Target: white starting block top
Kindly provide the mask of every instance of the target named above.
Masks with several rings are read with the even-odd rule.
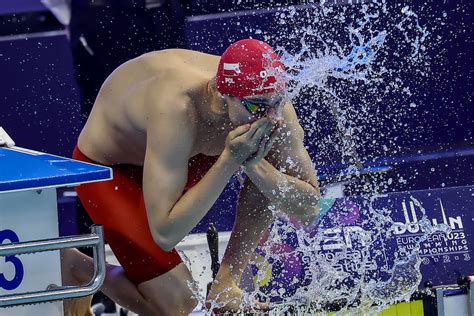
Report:
[[[69,186],[73,186],[85,183],[108,180],[112,178],[112,172],[111,168],[99,166],[62,157],[47,154],[18,147],[11,148],[0,148],[0,193],[10,191],[31,190],[54,187]]]

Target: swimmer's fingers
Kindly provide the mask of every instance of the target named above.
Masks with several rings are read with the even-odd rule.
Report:
[[[250,124],[246,124],[244,125],[238,126],[238,127],[231,131],[230,131],[228,135],[231,140],[236,138],[239,136],[243,135],[248,132],[251,127]]]
[[[272,134],[269,139],[264,146],[264,150],[263,157],[266,157],[269,152],[273,146],[274,143],[278,137],[280,133],[280,131],[279,129],[275,129],[275,130]]]
[[[257,131],[262,130],[260,129],[265,128],[266,124],[269,122],[268,118],[264,117],[256,121],[251,124],[251,127],[246,135],[247,138],[249,139],[255,135]]]
[[[268,135],[263,136],[259,144],[259,146],[257,152],[244,162],[244,166],[249,167],[255,164],[265,157],[268,153],[272,147],[275,140],[278,136],[278,132],[274,131],[271,136],[266,136]]]
[[[252,144],[258,148],[255,149],[259,148],[256,146],[259,146],[264,138],[268,137],[271,132],[272,128],[272,124],[268,121],[267,122],[259,127],[256,131],[251,138]]]
[[[262,139],[260,143],[258,151],[256,155],[256,159],[261,159],[267,156],[267,155],[271,149],[275,141],[279,134],[279,130],[275,129],[271,135],[265,135]],[[270,131],[271,133],[271,128]]]
[[[257,152],[260,146],[262,140],[271,130],[271,125],[269,119],[260,119],[252,124],[251,128],[245,133],[236,138],[236,140],[241,142],[246,147],[250,154]]]
[[[247,125],[241,126],[230,132],[226,140],[226,144],[225,151],[229,154],[231,158],[237,162],[241,163],[247,159],[252,155],[258,150],[259,142],[254,141],[252,137],[252,132],[251,127],[248,123]],[[262,126],[263,122],[259,122],[256,126]],[[253,127],[253,130],[256,130],[256,127]]]

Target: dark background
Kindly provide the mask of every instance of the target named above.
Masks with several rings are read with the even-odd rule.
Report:
[[[342,107],[347,111],[348,119],[361,128],[353,144],[365,166],[390,165],[391,171],[381,177],[383,181],[393,177],[392,185],[385,185],[385,191],[399,191],[474,184],[473,155],[473,69],[472,5],[470,1],[423,2],[419,1],[397,1],[388,8],[397,13],[403,5],[410,4],[419,15],[420,23],[428,26],[433,42],[428,42],[429,75],[422,76],[410,67],[400,72],[400,77],[412,92],[411,100],[417,107],[409,107],[398,91],[390,91],[372,109],[371,113],[360,113],[358,103],[367,96],[363,87],[351,94]],[[1,1],[0,6],[0,124],[8,131],[19,146],[64,156],[70,156],[81,128],[78,96],[71,54],[67,38],[60,23],[36,1]],[[266,34],[282,34],[298,27],[304,16],[314,11],[307,6],[299,6],[293,24],[279,25],[276,20],[285,6],[303,4],[298,1],[265,1],[265,9],[256,1],[240,1],[238,5],[233,1],[183,1],[187,11],[186,33],[189,49],[220,55],[228,45],[236,40],[251,36],[262,40]],[[341,149],[335,120],[327,106],[325,97],[316,91],[308,89],[294,102],[306,133],[306,145],[323,179],[327,176],[327,181],[333,181],[348,164]],[[204,221],[194,231],[205,231],[209,222],[216,222],[219,230],[231,229],[238,186],[234,179]],[[69,230],[74,231],[74,198],[63,196],[60,191],[60,206],[64,223],[69,223]],[[401,34],[394,33],[387,41],[383,54],[395,63],[403,58],[403,51],[398,60],[390,53],[397,50]],[[275,46],[281,45],[291,52],[300,50],[299,38],[284,40],[280,38],[270,43]],[[309,119],[318,123],[309,130]],[[314,110],[318,111],[315,117],[309,114]],[[256,29],[263,31],[255,35]]]

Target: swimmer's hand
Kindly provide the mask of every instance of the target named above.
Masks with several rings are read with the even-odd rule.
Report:
[[[262,139],[257,152],[247,159],[243,164],[246,169],[253,167],[256,164],[264,158],[265,158],[271,149],[275,141],[278,137],[280,133],[281,128],[281,124],[277,122],[278,123],[271,123],[270,133],[264,136]]]
[[[240,126],[230,132],[226,140],[226,144],[223,153],[224,154],[235,163],[242,164],[259,151],[260,145],[268,143],[264,139],[270,136],[273,126],[268,118],[262,118],[253,123]]]

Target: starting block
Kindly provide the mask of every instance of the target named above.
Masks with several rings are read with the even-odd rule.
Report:
[[[112,178],[112,172],[110,168],[77,161],[17,147],[6,148],[0,147],[0,315],[63,315],[62,299],[80,297],[95,293],[102,285],[105,275],[105,259],[102,226],[93,226],[91,234],[77,236],[59,237],[56,187],[75,186],[84,183],[107,180]],[[91,281],[84,286],[62,286],[59,249],[87,246],[94,248],[94,275]]]

